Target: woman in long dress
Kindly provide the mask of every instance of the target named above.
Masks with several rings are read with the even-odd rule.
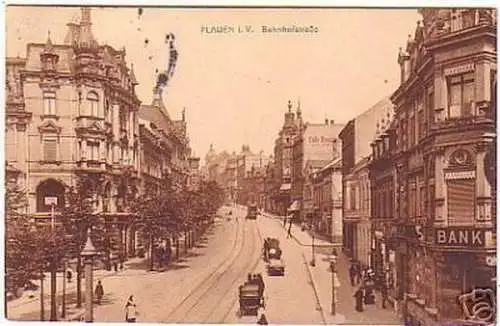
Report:
[[[133,298],[133,295],[130,295],[125,306],[126,316],[126,318],[125,318],[127,322],[136,323],[137,313],[136,305]]]

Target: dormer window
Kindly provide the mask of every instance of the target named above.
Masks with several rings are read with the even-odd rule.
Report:
[[[88,114],[93,117],[99,117],[99,97],[97,93],[92,91],[88,93],[87,98],[89,104],[88,105],[89,110]]]
[[[43,95],[43,114],[46,116],[56,116],[56,96],[55,92],[44,92]]]

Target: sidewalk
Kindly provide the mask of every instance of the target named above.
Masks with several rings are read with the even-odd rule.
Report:
[[[332,293],[332,275],[329,268],[333,244],[322,240],[315,239],[315,267],[310,265],[312,254],[312,236],[306,231],[301,231],[301,228],[292,226],[291,233],[293,237],[303,248],[303,259],[307,261],[306,265],[311,277],[314,288],[326,323],[331,324],[390,325],[401,325],[400,318],[392,308],[383,309],[381,306],[381,299],[380,294],[376,292],[376,305],[365,305],[363,313],[355,311],[355,301],[353,296],[356,288],[351,286],[349,279],[348,272],[349,260],[340,250],[337,250],[336,269],[339,286],[335,288],[336,307],[336,316],[331,315]],[[283,225],[282,218],[267,213],[263,215],[273,219],[278,223]],[[288,223],[287,228],[283,228],[283,232],[287,232]]]
[[[34,291],[25,291],[21,297],[10,301],[6,303],[7,318],[11,320],[17,320],[24,317],[31,318],[28,320],[40,320],[40,288]],[[124,269],[120,271],[94,270],[93,274],[94,284],[99,280],[110,278],[117,278],[142,276],[154,273],[160,273],[164,270],[169,269],[167,265],[161,270],[149,271],[149,259],[147,257],[141,258],[136,257],[131,258],[124,262]],[[66,282],[66,317],[60,320],[79,320],[83,312],[83,308],[76,308],[76,272],[71,283]],[[46,319],[47,321],[50,313],[50,273],[45,273],[45,278],[43,282],[44,288],[44,302]],[[59,315],[61,310],[63,280],[64,274],[60,271],[57,275],[57,287],[56,298]],[[182,243],[179,254],[179,259],[183,259],[186,255],[190,255],[194,247],[185,252]],[[85,278],[82,278],[82,303],[85,299]],[[168,265],[176,264],[175,257]],[[40,286],[40,281],[33,281],[38,286]]]

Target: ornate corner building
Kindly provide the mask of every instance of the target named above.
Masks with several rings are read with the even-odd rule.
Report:
[[[468,308],[459,304],[458,297],[477,288],[491,288],[496,291],[495,265],[491,257],[496,257],[496,155],[496,13],[494,9],[421,9],[423,24],[417,24],[414,37],[409,39],[405,50],[401,49],[398,59],[401,69],[401,84],[391,97],[395,107],[395,115],[390,127],[373,142],[373,160],[370,165],[374,207],[372,211],[380,222],[373,226],[373,233],[377,240],[373,262],[377,270],[384,272],[390,263],[396,264],[398,273],[393,278],[395,299],[400,303],[401,312],[410,319],[423,325],[432,325],[436,322],[474,318],[485,321],[489,318],[466,313]]]
[[[68,31],[63,44],[54,44],[49,34],[45,44],[28,43],[26,58],[6,58],[6,167],[7,179],[20,185],[25,189],[28,200],[28,213],[40,220],[48,220],[51,214],[51,206],[47,205],[46,197],[57,198],[55,209],[56,215],[65,205],[65,192],[68,187],[75,186],[79,175],[83,175],[92,181],[94,210],[104,215],[114,232],[120,251],[129,255],[134,255],[136,234],[131,226],[132,219],[131,204],[137,195],[149,187],[157,186],[158,177],[167,170],[181,181],[188,173],[187,161],[190,154],[185,119],[174,121],[158,119],[158,114],[151,117],[139,117],[139,112],[146,111],[136,94],[135,88],[138,83],[134,74],[133,66],[127,68],[125,48],[118,50],[108,45],[99,45],[92,34],[91,9],[85,6],[81,11],[80,23],[67,23]],[[159,124],[157,131],[148,129],[150,122]],[[139,123],[139,118],[150,119],[147,125]],[[152,156],[152,150],[162,157]],[[157,108],[157,103],[153,102],[152,107]]]

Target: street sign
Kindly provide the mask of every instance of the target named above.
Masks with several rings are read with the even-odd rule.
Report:
[[[44,202],[46,206],[52,206],[52,205],[56,206],[58,202],[58,198],[56,197],[44,197]]]

